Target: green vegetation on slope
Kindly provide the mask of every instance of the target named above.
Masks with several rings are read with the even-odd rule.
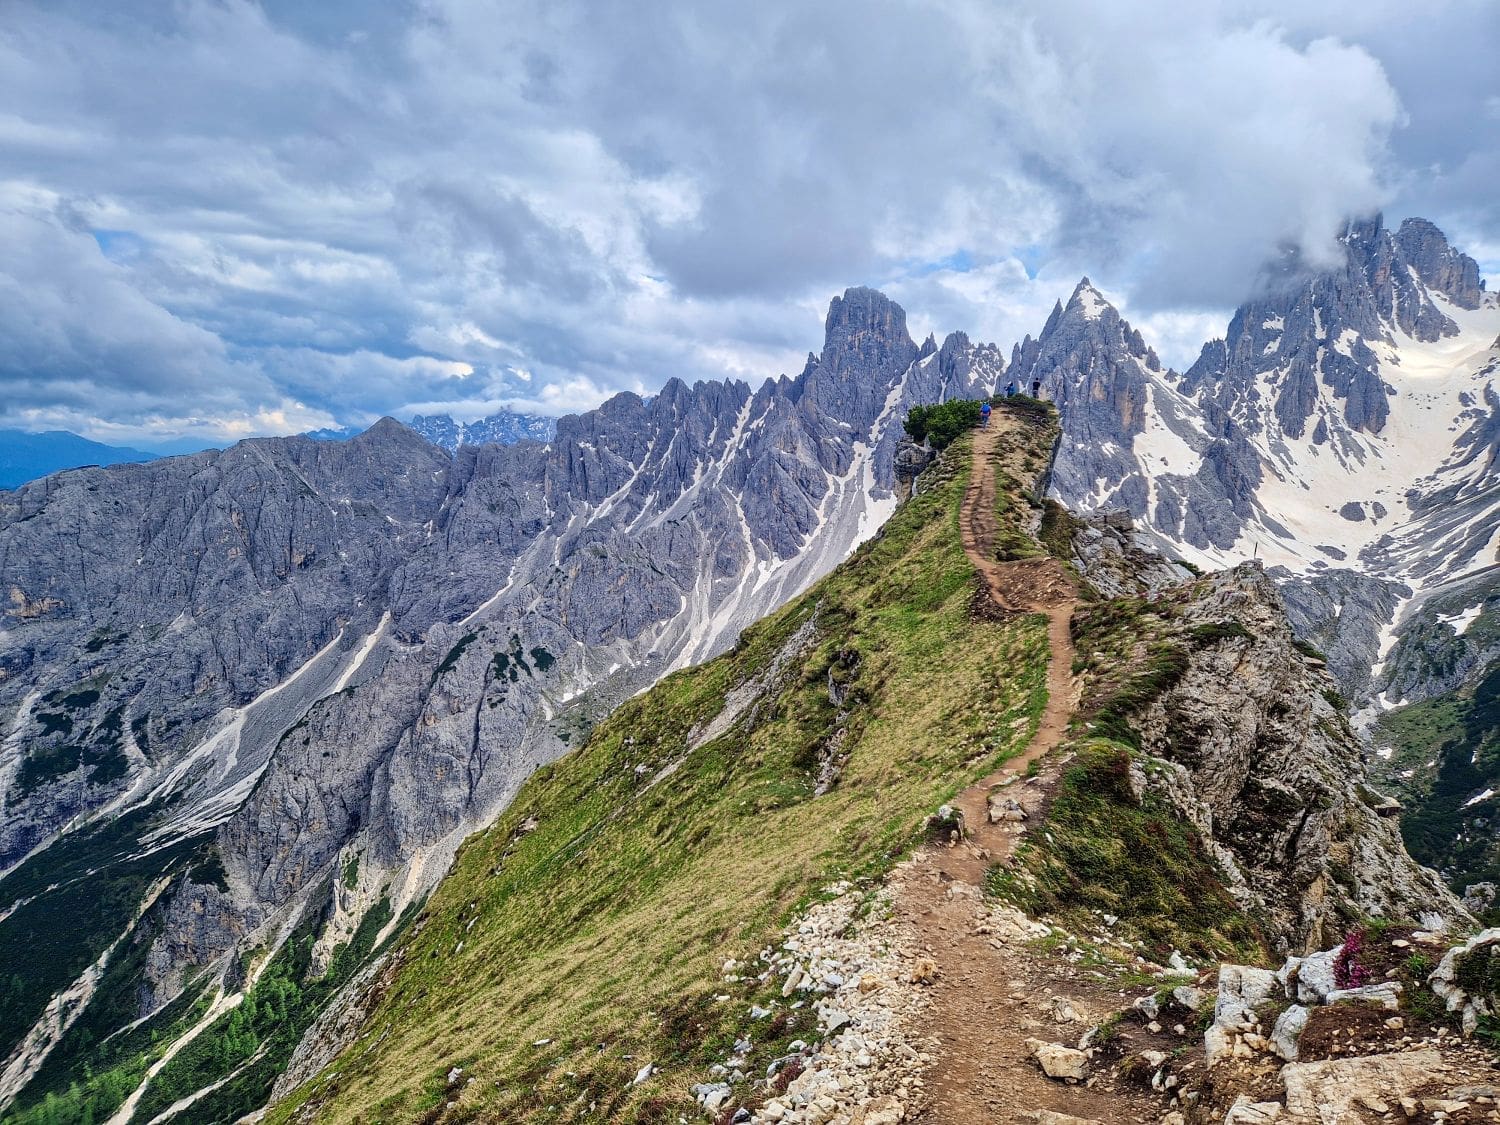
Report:
[[[264,1105],[302,1036],[324,1006],[370,956],[379,931],[391,917],[390,901],[384,898],[364,916],[351,941],[335,950],[327,972],[311,976],[312,954],[319,926],[317,917],[303,923],[275,955],[242,1002],[219,1019],[170,1061],[151,1082],[131,1121],[150,1122],[178,1100],[227,1079],[172,1119],[201,1125],[232,1122]]]
[[[904,429],[913,440],[919,442],[926,440],[934,450],[944,450],[963,433],[979,424],[981,413],[981,402],[977,400],[962,400],[956,399],[937,404],[921,404],[911,407],[904,423]]]
[[[971,456],[963,439],[929,471],[923,491],[892,516],[883,533],[801,599],[746,632],[736,650],[708,664],[675,674],[601,723],[586,746],[537,773],[498,822],[469,841],[402,950],[396,979],[356,1042],[270,1119],[285,1120],[301,1106],[323,1121],[496,1120],[665,1121],[696,1113],[689,1091],[743,1026],[748,1005],[775,984],[721,979],[725,958],[754,959],[796,909],[833,879],[877,876],[912,846],[928,813],[962,787],[1027,745],[1045,702],[1046,637],[1040,616],[998,622],[973,618],[977,578],[961,547],[956,525]],[[754,681],[765,688],[721,734],[697,745],[733,690]],[[759,1052],[812,1030],[787,1020],[756,1035]],[[837,784],[817,796],[817,780],[840,762]],[[632,1077],[648,1062],[661,1071],[636,1087]],[[1025,440],[1051,440],[1043,426]]]
[[[1117,916],[1122,927],[1144,943],[1154,958],[1164,962],[1174,948],[1200,958],[1262,959],[1265,944],[1223,883],[1222,874],[1198,834],[1164,801],[1149,792],[1138,799],[1131,786],[1132,751],[1126,746],[1100,739],[1076,746],[1077,761],[1066,770],[1048,812],[1046,833],[1027,836],[1016,868],[994,868],[988,890],[1036,915],[1075,916],[1083,929],[1093,920],[1079,916],[1097,909]]]
[[[1400,827],[1408,849],[1418,861],[1440,870],[1457,890],[1480,880],[1500,881],[1500,849],[1492,826],[1500,806],[1500,736],[1500,665],[1494,666],[1472,686],[1393,711],[1379,721],[1380,739],[1399,748],[1384,770],[1387,780],[1396,783],[1406,808]]]
[[[1193,648],[1250,635],[1234,621],[1186,627],[1178,619],[1178,608],[1193,588],[1181,586],[1153,600],[1123,596],[1078,609],[1071,629],[1079,652],[1073,671],[1083,676],[1085,688],[1070,747],[1077,759],[1064,771],[1047,814],[1046,832],[1028,834],[1017,853],[1015,866],[992,871],[988,890],[1034,914],[1059,916],[1087,929],[1090,912],[1102,911],[1117,917],[1122,928],[1163,962],[1174,948],[1202,958],[1221,957],[1258,961],[1266,955],[1264,939],[1227,890],[1222,873],[1199,834],[1165,800],[1132,784],[1131,773],[1156,768],[1141,756],[1135,717],[1183,677]]]
[[[146,831],[155,813],[141,809],[107,823],[73,832],[33,855],[0,880],[0,912],[15,907],[0,923],[0,1058],[10,1053],[40,1016],[51,997],[71,983],[129,928],[138,908],[154,882],[179,868],[201,843],[201,839],[183,841],[147,855],[135,854],[140,834]]]

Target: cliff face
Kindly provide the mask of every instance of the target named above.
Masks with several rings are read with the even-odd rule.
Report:
[[[1162,795],[1201,835],[1223,868],[1230,890],[1278,950],[1297,952],[1329,945],[1361,916],[1466,918],[1451,892],[1405,852],[1394,815],[1400,808],[1364,782],[1363,749],[1324,661],[1296,643],[1275,585],[1257,565],[1249,564],[1165,590],[1151,602],[1111,603],[1081,618],[1078,642],[1089,684],[1083,713],[1096,719],[1096,729],[1134,740],[1140,750],[1135,786]]]

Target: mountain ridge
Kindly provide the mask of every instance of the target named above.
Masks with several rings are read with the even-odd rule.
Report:
[[[233,989],[247,947],[278,944],[320,919],[307,963],[321,971],[344,941],[372,950],[393,939],[442,876],[463,839],[495,821],[532,773],[577,745],[595,724],[652,682],[732,648],[743,629],[794,599],[881,531],[905,490],[896,468],[902,416],[913,404],[989,394],[1007,379],[1040,380],[1061,414],[1051,494],[1084,513],[1123,506],[1137,515],[1134,539],[1212,566],[1265,546],[1300,635],[1336,637],[1339,676],[1386,710],[1428,691],[1467,690],[1401,653],[1404,636],[1460,637],[1421,608],[1455,621],[1470,609],[1451,596],[1483,555],[1494,433],[1493,366],[1456,374],[1435,366],[1479,338],[1498,307],[1467,260],[1421,224],[1390,233],[1379,223],[1352,226],[1345,274],[1275,298],[1285,313],[1239,316],[1219,375],[1176,376],[1086,278],[1010,356],[959,333],[915,344],[901,307],[873,289],[852,288],[830,302],[822,347],[797,375],[750,383],[668,381],[656,396],[616,395],[593,412],[561,418],[549,443],[461,444],[453,455],[391,418],[347,442],[268,438],[153,464],[69,473],[0,496],[0,571],[7,593],[0,664],[5,884],[47,887],[57,839],[86,845],[124,824],[168,880],[139,920],[128,911],[57,956],[72,981],[118,936],[133,950],[135,1015],[146,1016],[212,978]],[[1339,560],[1303,539],[1275,491],[1311,451],[1341,450],[1349,481],[1403,422],[1404,399],[1375,411],[1367,384],[1405,362],[1415,376],[1439,381],[1463,424],[1430,484],[1417,488],[1404,543],[1388,515]],[[1266,439],[1285,403],[1303,405],[1301,438]],[[1419,571],[1408,563],[1421,541],[1453,544],[1446,565]],[[1376,318],[1328,316],[1309,292],[1345,299]],[[1359,523],[1327,504],[1308,526],[1346,533]],[[42,900],[3,908],[30,924]],[[141,894],[120,866],[120,893]]]

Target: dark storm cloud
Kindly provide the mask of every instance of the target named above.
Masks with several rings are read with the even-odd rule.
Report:
[[[914,327],[1008,339],[1032,329],[1085,269],[1148,320],[1169,355],[1186,354],[1280,244],[1326,254],[1342,217],[1380,207],[1428,215],[1500,257],[1500,212],[1493,192],[1500,146],[1499,26],[1491,0],[1420,5],[1322,0],[1297,3],[916,2],[602,5],[454,0],[385,5],[186,0],[176,4],[9,3],[0,13],[0,387],[0,424],[64,425],[112,437],[188,432],[223,438],[438,407],[478,413],[511,399],[553,412],[591,405],[616,388],[653,389],[670,376],[758,378],[794,367],[816,342],[827,296],[845,284],[879,283],[908,304]]]

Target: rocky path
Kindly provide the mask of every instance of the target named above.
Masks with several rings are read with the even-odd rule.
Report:
[[[1029,820],[1043,815],[1052,777],[1044,770],[1028,780],[1026,769],[1062,743],[1076,699],[1069,626],[1076,593],[1065,568],[1053,558],[1004,563],[996,561],[995,469],[1006,458],[1005,432],[1018,423],[998,411],[990,428],[976,432],[971,482],[961,513],[961,531],[966,552],[986,582],[993,601],[1004,612],[1046,612],[1051,653],[1046,708],[1034,738],[1021,757],[962,792],[954,803],[963,810],[967,838],[953,847],[927,846],[897,876],[896,907],[923,954],[936,964],[936,973],[922,1031],[936,1047],[936,1062],[928,1077],[928,1098],[913,1120],[936,1125],[973,1125],[1017,1121],[1066,1121],[1070,1118],[1106,1122],[1156,1119],[1143,1104],[1137,1112],[1118,1097],[1082,1084],[1067,1084],[1043,1076],[1026,1040],[1075,1041],[1089,1025],[1087,992],[1064,982],[1026,946],[1024,933],[1008,933],[982,901],[982,885],[987,868],[1011,855],[1024,829],[1015,813],[992,824],[988,812],[991,795],[1014,802]]]

